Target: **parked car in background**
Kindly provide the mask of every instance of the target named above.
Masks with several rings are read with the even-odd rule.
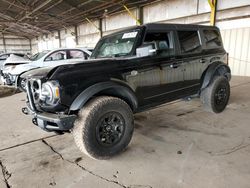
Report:
[[[31,62],[29,63],[18,65],[8,64],[6,63],[3,68],[1,74],[1,79],[3,83],[3,84],[16,87],[23,91],[25,91],[25,86],[26,84],[25,79],[20,78],[20,75],[30,70],[35,69],[42,67],[55,67],[59,65],[69,64],[82,62],[90,57],[91,53],[90,51],[85,48],[69,48],[71,49],[64,48],[60,48],[62,49],[58,49],[49,51],[44,51],[40,53],[38,53],[31,57]]]
[[[26,64],[31,62],[30,56],[29,58],[27,55],[22,56],[14,54],[10,54],[10,55],[5,61],[2,66],[1,71],[3,68],[3,67],[15,65]]]
[[[14,55],[14,56],[26,59],[28,59],[27,55],[20,53],[2,53],[4,54],[0,54],[0,69],[1,71],[2,67],[7,59],[12,55]]]
[[[230,89],[229,82],[232,74],[228,65],[227,54],[223,46],[219,29],[213,26],[168,24],[152,24],[152,23],[123,30],[103,37],[97,44],[89,60],[81,64],[59,66],[53,69],[47,68],[38,71],[34,70],[22,75],[27,79],[27,107],[22,109],[23,113],[32,115],[34,124],[47,131],[64,132],[72,132],[77,146],[81,151],[95,159],[105,159],[113,156],[124,150],[131,140],[134,128],[134,120],[133,113],[137,113],[160,105],[175,100],[192,96],[199,96],[206,110],[216,113],[220,113],[226,108],[230,95]]]

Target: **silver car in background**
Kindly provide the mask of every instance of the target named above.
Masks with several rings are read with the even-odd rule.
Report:
[[[65,64],[78,63],[80,63],[86,60],[90,57],[91,53],[90,51],[85,48],[62,48],[58,49],[52,50],[47,50],[36,54],[29,59],[32,60],[28,63],[21,64],[17,65],[18,64],[5,63],[1,72],[1,80],[5,85],[14,86],[17,88],[21,89],[22,91],[26,91],[25,90],[26,81],[22,78],[20,76],[27,71],[43,67],[54,67]]]

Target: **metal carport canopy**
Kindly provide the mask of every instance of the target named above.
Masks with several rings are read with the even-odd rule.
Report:
[[[0,0],[0,33],[5,34],[11,34],[25,37],[29,38],[33,38],[42,34],[48,34],[53,31],[59,30],[65,28],[69,26],[76,26],[77,24],[85,22],[89,19],[89,20],[100,19],[118,12],[125,10],[124,5],[129,9],[147,5],[158,0],[73,0],[47,0],[43,1],[35,0]]]

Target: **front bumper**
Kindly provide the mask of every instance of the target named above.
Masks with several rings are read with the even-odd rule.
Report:
[[[23,108],[22,111],[24,114],[33,116],[32,122],[44,130],[49,131],[66,132],[73,128],[74,124],[75,121],[77,116],[73,114],[73,115],[62,114],[58,114],[43,112],[39,112],[36,107],[34,103],[34,99],[33,99],[31,90],[30,86],[30,82],[28,80],[27,85],[27,94],[28,98],[27,107]]]
[[[32,122],[39,127],[46,131],[59,131],[64,132],[68,131],[73,128],[74,122],[75,121],[77,116],[75,115],[56,114],[49,113],[45,112],[38,112],[32,111],[28,104],[28,106],[22,109],[22,112],[27,115],[32,115],[33,117]]]
[[[16,81],[16,77],[18,76],[14,75],[10,75],[12,74],[3,73],[1,70],[1,80],[4,84],[5,85],[9,85],[10,86],[15,85]]]

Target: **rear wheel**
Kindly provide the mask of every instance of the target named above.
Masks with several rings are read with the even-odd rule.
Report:
[[[223,111],[227,105],[229,100],[230,94],[230,87],[229,82],[224,76],[220,76],[214,78],[210,85],[201,92],[201,100],[204,106],[205,110],[210,111],[215,113],[219,113]]]
[[[96,159],[106,159],[111,157],[119,153],[125,149],[131,140],[134,128],[134,121],[133,114],[130,108],[127,103],[122,100],[118,98],[105,96],[103,97],[98,97],[92,100],[79,112],[79,116],[75,123],[73,130],[73,133],[76,144],[80,150],[89,156]]]

